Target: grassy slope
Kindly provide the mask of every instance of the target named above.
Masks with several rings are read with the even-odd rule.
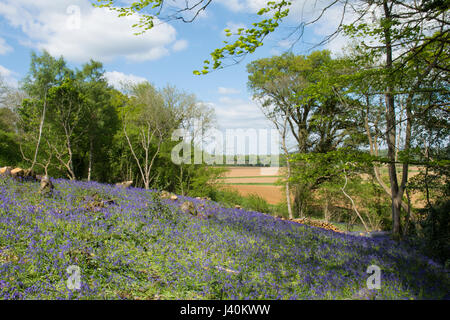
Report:
[[[374,297],[388,299],[413,298],[442,298],[449,290],[449,277],[436,265],[404,244],[400,245],[390,241],[355,237],[284,221],[259,213],[221,207],[214,203],[188,199],[195,203],[202,218],[181,213],[178,208],[185,198],[179,197],[179,201],[158,200],[154,192],[133,188],[125,190],[102,184],[53,180],[57,190],[53,196],[46,198],[38,194],[38,184],[0,179],[0,297],[4,299],[56,298],[107,299],[121,298],[140,299],[244,299],[340,299],[360,297]],[[382,270],[381,290],[366,290],[367,266],[377,264]],[[67,290],[67,267],[74,264],[82,270],[82,286],[80,291]],[[93,205],[95,197],[103,199],[114,199],[114,203],[103,208]]]

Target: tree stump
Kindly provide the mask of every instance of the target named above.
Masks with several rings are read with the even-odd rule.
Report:
[[[42,176],[40,184],[40,188],[39,192],[44,195],[50,195],[52,192],[54,188],[54,187],[48,176],[47,175],[43,177]]]
[[[188,213],[192,215],[197,215],[197,212],[194,203],[190,201],[186,201],[181,205],[181,209],[184,213]]]

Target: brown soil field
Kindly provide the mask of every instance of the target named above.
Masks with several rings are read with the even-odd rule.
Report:
[[[262,177],[266,176],[270,176],[279,175],[280,173],[280,169],[275,167],[228,167],[229,171],[225,173],[225,177],[245,177],[262,176]]]
[[[256,194],[262,197],[270,204],[277,204],[285,199],[285,195],[281,186],[259,185],[227,185],[223,188],[228,188],[233,190],[237,190],[241,195],[245,195]]]
[[[278,204],[286,199],[283,186],[269,185],[257,185],[257,183],[274,183],[280,178],[275,176],[281,176],[283,168],[259,167],[228,167],[229,171],[225,173],[224,178],[220,182],[227,183],[224,187],[236,190],[243,195],[256,194],[264,198],[269,204]],[[424,207],[424,201],[418,193],[411,193],[411,201],[415,207]],[[409,178],[419,173],[419,167],[411,166],[410,169]],[[381,175],[387,175],[387,168],[381,168]],[[250,185],[245,185],[246,182]]]
[[[262,177],[254,178],[230,178],[222,179],[221,182],[224,183],[240,184],[241,183],[275,183],[281,178],[275,177],[268,177],[260,176]]]
[[[224,177],[226,178],[220,181],[228,184],[223,187],[236,190],[242,195],[256,194],[264,198],[269,204],[277,204],[281,202],[285,199],[284,189],[282,186],[260,185],[245,185],[245,183],[253,184],[262,183],[275,183],[279,178],[274,176],[281,176],[283,168],[269,167],[228,167],[229,171],[225,173]],[[227,183],[236,183],[235,185]]]

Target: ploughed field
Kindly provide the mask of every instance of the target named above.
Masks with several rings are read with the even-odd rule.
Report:
[[[285,189],[284,185],[278,185],[275,183],[283,177],[283,167],[278,168],[242,166],[230,166],[224,176],[220,181],[223,187],[228,189],[237,190],[241,195],[246,196],[252,194],[258,195],[265,199],[270,204],[278,204],[286,201]],[[412,204],[416,207],[425,207],[424,195],[412,191],[411,196]],[[419,173],[419,168],[415,166],[410,166],[409,171],[409,177],[413,177]],[[387,177],[388,173],[386,167],[381,167],[380,171],[382,175]],[[291,195],[292,200],[293,202],[293,195]]]
[[[411,247],[385,239],[358,237],[312,227],[254,212],[225,208],[214,202],[178,196],[176,200],[162,199],[157,192],[134,188],[125,189],[94,182],[77,182],[60,179],[52,179],[55,189],[52,195],[40,195],[38,183],[17,181],[10,178],[0,178],[0,299],[274,299],[405,299],[448,298],[449,277],[439,265],[419,254]],[[381,286],[380,290],[367,288],[367,269],[371,264],[381,267]],[[81,273],[81,286],[79,290],[69,288],[67,268],[72,265],[79,266]],[[196,209],[195,214],[184,213],[180,208],[185,201],[192,201]]]
[[[224,188],[236,190],[243,196],[254,194],[258,195],[265,199],[270,204],[277,204],[283,201],[286,201],[286,196],[284,192],[285,191],[283,187],[275,184],[281,177],[283,169],[264,167],[247,167],[243,166],[241,167],[237,166],[235,167],[228,167],[228,172],[225,173],[224,178],[220,180]]]

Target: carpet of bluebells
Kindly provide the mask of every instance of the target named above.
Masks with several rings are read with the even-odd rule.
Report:
[[[40,195],[38,183],[0,178],[0,298],[5,299],[449,299],[449,276],[447,271],[406,244],[399,244],[388,239],[374,239],[347,235],[278,219],[261,213],[221,207],[218,203],[179,196],[177,201],[159,199],[157,191],[135,188],[123,189],[110,185],[93,182],[76,182],[53,178],[55,189],[52,195]],[[367,267],[374,264],[381,268],[381,289],[367,289]],[[81,290],[69,290],[67,268],[71,265],[79,266],[81,271]],[[200,213],[200,217],[184,213],[178,208],[185,199],[194,202]],[[112,200],[103,206],[91,205],[95,199]]]

